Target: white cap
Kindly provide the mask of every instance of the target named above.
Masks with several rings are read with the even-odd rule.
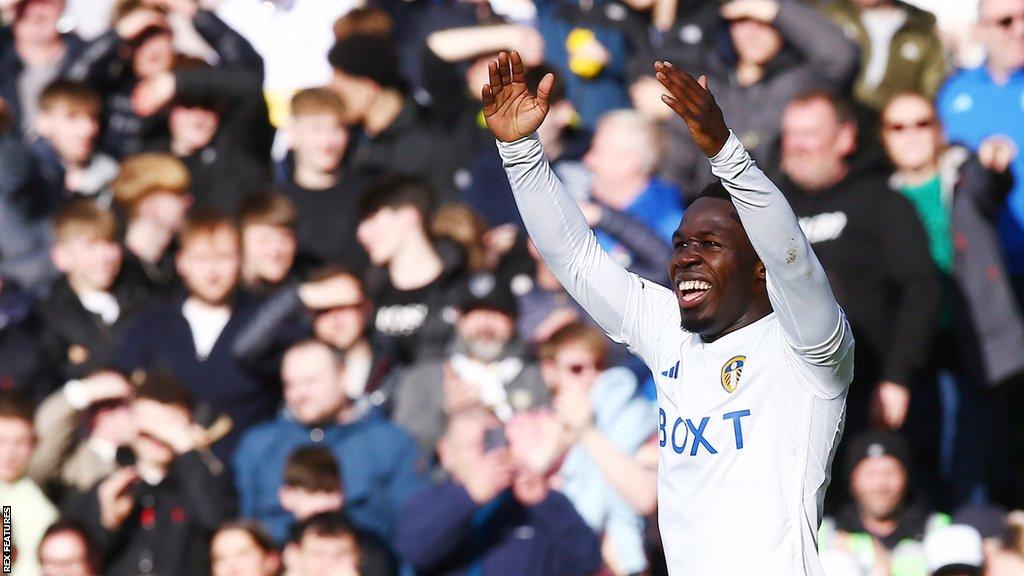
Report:
[[[982,538],[975,528],[961,524],[954,524],[934,531],[928,534],[924,541],[925,557],[930,574],[948,566],[959,565],[979,568],[983,565],[984,557]]]

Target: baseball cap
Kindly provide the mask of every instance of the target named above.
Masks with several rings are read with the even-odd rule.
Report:
[[[954,524],[931,532],[925,537],[924,544],[925,559],[929,572],[933,576],[942,576],[956,574],[980,575],[984,559],[982,539],[979,533],[972,527],[961,524]]]
[[[848,450],[845,465],[845,473],[848,478],[856,467],[864,459],[885,456],[891,456],[897,459],[905,469],[909,470],[909,448],[902,436],[894,432],[878,430],[868,430],[854,437]]]
[[[507,283],[489,273],[475,275],[470,281],[467,294],[460,304],[459,311],[464,314],[474,310],[482,309],[498,311],[512,318],[517,318],[517,303],[515,297]]]

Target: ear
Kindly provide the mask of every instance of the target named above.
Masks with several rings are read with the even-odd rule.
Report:
[[[437,443],[436,448],[438,459],[443,469],[451,475],[455,464],[453,458],[449,445],[449,440],[443,436]]]
[[[37,133],[44,138],[50,139],[53,131],[54,122],[50,115],[51,113],[40,110],[35,117],[33,124]]]
[[[67,274],[71,267],[72,260],[65,246],[61,243],[57,243],[52,248],[50,254],[51,260],[56,268],[62,273]]]
[[[857,129],[855,122],[848,122],[841,125],[837,137],[835,145],[844,157],[848,157],[854,153],[856,149]]]
[[[757,279],[761,281],[766,281],[766,268],[764,264],[759,259],[755,266],[755,271]]]
[[[557,369],[553,361],[549,360],[542,360],[540,364],[542,379],[549,389],[553,389],[557,387]]]
[[[281,485],[278,490],[278,500],[282,508],[292,514],[295,506],[294,497],[294,490],[286,485]]]

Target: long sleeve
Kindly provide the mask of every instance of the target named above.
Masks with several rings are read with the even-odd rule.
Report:
[[[127,64],[120,59],[119,50],[124,41],[112,30],[90,42],[78,57],[69,63],[64,74],[68,79],[79,82],[86,82],[103,92],[108,91],[117,80],[121,78],[124,69]]]
[[[545,159],[539,138],[535,135],[512,143],[497,143],[516,202],[527,230],[544,260],[565,288],[609,335],[615,341],[626,344],[650,364],[666,324],[678,326],[679,311],[676,298],[670,290],[631,274],[613,261],[601,248],[578,206],[565,190]]]
[[[34,422],[38,443],[29,464],[28,474],[35,482],[42,484],[57,476],[64,459],[69,455],[74,444],[80,412],[71,405],[63,389],[59,389],[48,397],[39,407],[36,412]]]
[[[711,161],[712,170],[729,192],[748,237],[767,271],[768,296],[785,335],[794,350],[811,365],[831,366],[842,360],[852,343],[852,336],[844,315],[835,299],[824,270],[813,251],[784,195],[757,166],[734,134],[730,134],[728,141]]]
[[[420,493],[409,500],[403,508],[396,529],[394,545],[401,556],[411,562],[417,569],[428,573],[439,566],[451,556],[460,552],[460,547],[465,544],[471,533],[471,521],[477,506],[463,487],[452,482]]]
[[[232,345],[232,355],[239,362],[248,367],[259,366],[275,355],[286,342],[281,333],[295,332],[292,319],[300,318],[304,308],[296,287],[288,287],[280,290],[262,303],[246,324],[239,332]]]
[[[181,493],[190,515],[195,523],[212,533],[220,524],[234,516],[234,508],[224,467],[210,454],[192,450],[177,457],[171,464],[170,473],[174,475],[181,489]]]
[[[892,285],[893,317],[884,353],[882,379],[910,386],[928,365],[941,301],[941,285],[930,254],[926,233],[912,205],[904,197],[894,194],[890,198],[889,206],[879,207],[880,229],[881,233],[880,264],[886,269]]]
[[[262,74],[251,69],[218,67],[188,69],[175,71],[177,95],[197,100],[208,99],[221,99],[225,104],[216,138],[221,145],[229,146],[247,154],[263,165],[269,164],[270,148],[275,133],[269,121],[269,114],[262,88]]]
[[[858,71],[859,59],[859,49],[857,45],[846,39],[840,28],[826,17],[814,9],[793,1],[782,1],[774,25],[789,44],[793,46],[805,58],[815,77],[826,82],[834,89],[849,88],[853,82]]]
[[[213,12],[205,10],[199,10],[193,18],[193,24],[196,30],[214,50],[220,59],[220,66],[249,69],[258,72],[262,79],[264,71],[264,64],[261,56],[245,38],[233,29]]]
[[[548,529],[552,537],[553,547],[551,573],[563,576],[587,576],[597,571],[601,565],[601,552],[599,538],[587,525],[564,495],[551,490],[545,500],[530,508],[530,514],[538,523]]]

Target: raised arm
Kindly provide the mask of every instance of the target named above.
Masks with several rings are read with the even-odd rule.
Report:
[[[615,262],[601,249],[580,208],[564,189],[545,159],[540,141],[534,133],[543,121],[548,109],[548,95],[554,79],[550,74],[541,81],[536,97],[530,94],[525,85],[525,69],[517,52],[501,53],[498,61],[489,64],[489,84],[483,87],[484,114],[489,127],[499,141],[499,150],[519,209],[528,232],[544,260],[568,291],[614,340],[626,343],[649,361],[654,342],[641,339],[654,339],[667,320],[679,315],[671,291],[629,273]]]
[[[662,98],[686,123],[698,146],[710,158],[712,171],[728,191],[750,241],[766,269],[768,295],[783,330],[794,350],[810,364],[833,367],[844,357],[852,338],[843,314],[835,299],[825,273],[799,225],[796,217],[784,196],[756,165],[737,138],[728,128],[703,76],[698,80],[666,63],[656,63],[657,76],[670,94]]]

